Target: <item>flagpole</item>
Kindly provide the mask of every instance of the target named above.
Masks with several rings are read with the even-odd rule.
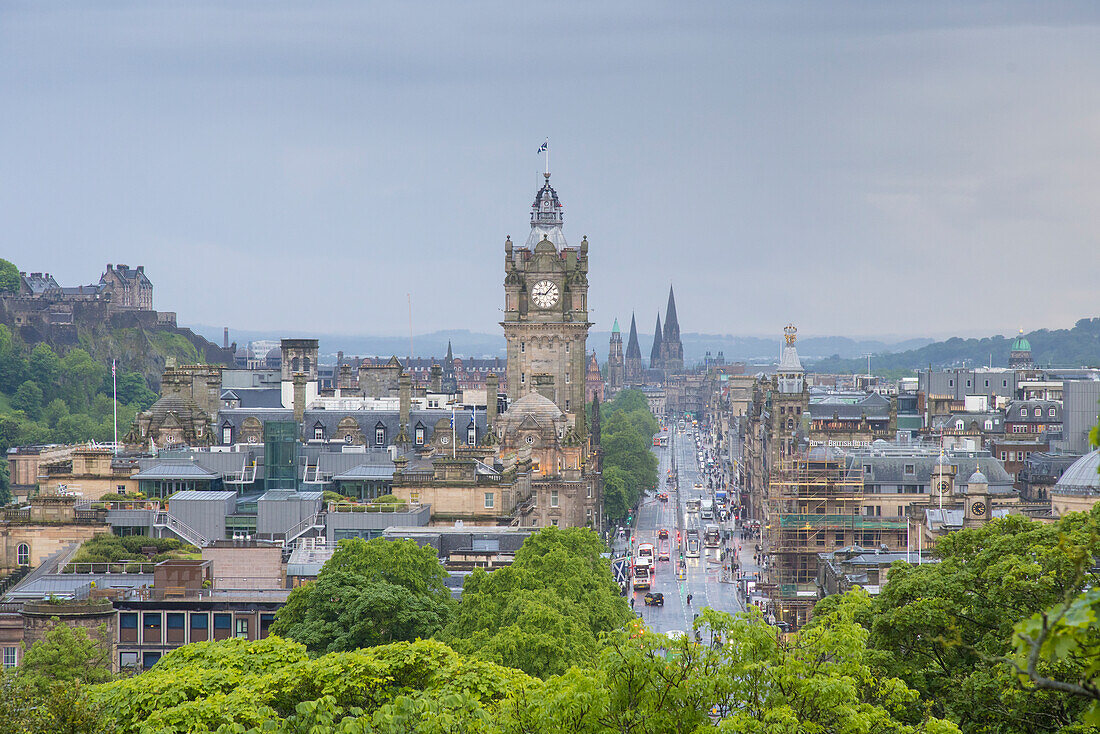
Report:
[[[113,394],[114,398],[113,403],[113,422],[114,436],[113,447],[114,455],[118,455],[117,424],[117,407],[118,403],[117,394],[117,382],[116,363],[114,357],[112,360],[112,374]]]
[[[453,407],[452,409],[452,418],[451,422],[452,432],[452,458],[456,458],[456,437],[455,416],[455,412]]]
[[[549,153],[548,138],[546,138],[545,147],[546,145],[545,154],[545,172],[548,176],[549,172]]]

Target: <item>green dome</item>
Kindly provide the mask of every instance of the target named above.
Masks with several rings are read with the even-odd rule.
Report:
[[[1031,347],[1029,341],[1025,338],[1022,333],[1014,340],[1011,347],[1011,351],[1031,351]]]

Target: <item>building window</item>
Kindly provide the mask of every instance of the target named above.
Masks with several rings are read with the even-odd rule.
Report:
[[[954,380],[952,379],[950,380],[949,381],[949,387],[954,387]]]
[[[161,657],[161,652],[157,651],[155,652],[144,652],[142,658],[142,667],[146,670],[150,669],[155,666]]]
[[[376,427],[376,445],[381,446],[385,444],[385,429],[381,427]]]
[[[125,669],[138,667],[139,659],[139,655],[137,651],[122,651],[119,655],[119,663],[121,668]]]
[[[550,497],[550,508],[557,508],[559,505],[559,495],[558,490],[551,490]]]
[[[1048,409],[1048,416],[1051,417],[1055,417],[1056,415],[1056,408],[1052,407]]]
[[[551,522],[552,526],[556,527],[559,526],[559,520],[557,519],[552,519]]]
[[[904,464],[904,473],[907,475],[915,475],[915,465],[911,464]]]
[[[871,476],[872,474],[872,465],[868,464],[864,465],[864,472],[865,476]]]
[[[955,429],[960,431],[964,429],[965,425],[963,420],[957,420],[955,424]]]
[[[521,353],[525,353],[525,342],[521,341],[520,346],[520,351]]]
[[[17,664],[17,647],[10,646],[4,647],[3,656],[3,667],[6,669],[14,668]]]
[[[966,385],[968,388],[971,387],[971,380],[968,379],[966,382]]]
[[[418,426],[415,430],[415,444],[418,446],[422,446],[425,441],[425,430],[422,426]]]
[[[314,429],[314,440],[323,440],[324,436],[324,431],[323,427],[317,426]]]
[[[239,618],[235,620],[235,637],[242,638],[248,638],[249,622],[248,618]]]
[[[993,430],[994,424],[993,420],[987,419],[984,424],[984,428],[987,432]]]
[[[486,509],[490,509],[494,508],[495,504],[495,494],[492,492],[486,492],[484,496],[484,506]]]
[[[1007,451],[1002,451],[1001,454],[1001,459],[1002,461],[1006,461],[1008,457]]]
[[[204,613],[191,613],[191,626],[192,630],[208,630],[208,616]]]
[[[124,613],[119,613],[119,621],[120,629],[137,629],[138,623],[138,615],[136,612],[130,613]]]
[[[1026,407],[1020,409],[1020,416],[1022,417],[1026,417],[1027,415],[1027,409]]]
[[[567,341],[565,344],[565,352],[568,354],[570,351],[570,342]]]
[[[25,566],[29,565],[30,559],[30,549],[28,543],[20,543],[17,547],[17,565],[21,566]]]
[[[566,399],[566,403],[565,407],[566,411],[569,411],[570,409],[570,400],[568,399]]]
[[[1034,416],[1037,417],[1041,417],[1042,415],[1042,409],[1040,408],[1035,408],[1034,411]]]
[[[524,383],[525,383],[525,373],[522,373],[521,371],[521,384]]]

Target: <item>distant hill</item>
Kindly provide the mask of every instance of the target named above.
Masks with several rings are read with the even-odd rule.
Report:
[[[1002,336],[998,335],[979,339],[953,338],[928,344],[919,348],[889,353],[877,353],[872,356],[872,371],[877,373],[918,370],[929,367],[950,367],[1007,366],[1011,345],[1017,336]],[[1071,329],[1050,330],[1044,329],[1025,334],[1032,348],[1033,360],[1040,366],[1075,367],[1100,365],[1100,318],[1080,319]],[[816,361],[807,366],[816,372],[835,373],[860,373],[866,369],[866,360],[845,358],[843,354],[835,354],[828,358]]]
[[[332,362],[338,350],[349,356],[407,356],[409,351],[408,337],[364,336],[329,334],[304,334],[263,331],[231,330],[230,338],[240,345],[259,340],[274,340],[291,336],[308,336],[319,338],[322,358]],[[693,333],[684,333],[682,337],[686,361],[690,363],[701,361],[708,350],[715,356],[722,350],[727,361],[770,361],[778,357],[781,339]],[[445,330],[414,336],[413,349],[417,357],[444,356],[449,339],[456,355],[483,357],[506,356],[503,334],[478,333],[467,330]],[[831,336],[806,338],[799,341],[800,353],[810,358],[834,355],[853,358],[873,352],[885,352],[911,349],[931,343],[931,339],[910,339],[898,342],[879,340],[857,340],[846,337]],[[601,362],[607,358],[610,331],[594,331],[589,334],[588,349],[596,351]],[[222,328],[195,324],[192,329],[213,341],[221,342]],[[638,334],[643,357],[648,358],[652,342],[652,334]]]

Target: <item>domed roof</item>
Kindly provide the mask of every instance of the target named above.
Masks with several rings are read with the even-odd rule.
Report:
[[[1100,475],[1097,470],[1100,466],[1100,448],[1081,457],[1068,468],[1057,481],[1054,488],[1064,490],[1100,490]]]
[[[1022,329],[1018,337],[1012,342],[1011,351],[1031,351],[1031,347],[1029,341],[1024,337]]]
[[[530,417],[543,427],[549,427],[558,421],[565,419],[565,415],[555,403],[539,393],[531,392],[514,402],[508,409],[502,417],[506,427],[517,426],[526,418]]]
[[[981,472],[980,468],[976,468],[975,472],[969,477],[967,484],[969,486],[978,483],[988,485],[988,480],[985,475]]]

